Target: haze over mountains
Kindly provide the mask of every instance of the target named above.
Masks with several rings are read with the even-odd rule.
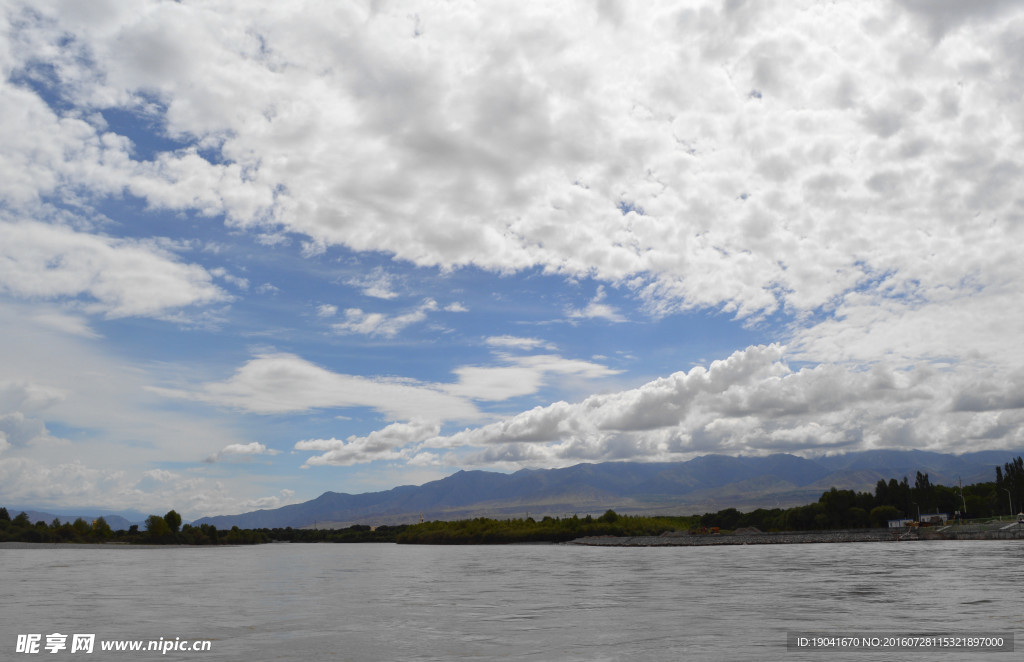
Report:
[[[879,450],[808,459],[786,454],[757,457],[704,456],[680,463],[619,463],[581,464],[566,468],[543,470],[526,469],[510,474],[481,471],[460,471],[448,477],[419,486],[402,486],[386,491],[352,495],[329,491],[310,501],[270,510],[200,518],[194,524],[210,523],[220,528],[341,527],[357,523],[370,525],[409,523],[425,519],[457,519],[481,516],[562,516],[598,514],[611,507],[621,513],[693,514],[735,507],[744,511],[760,507],[787,507],[812,502],[831,487],[873,492],[877,480],[908,477],[912,484],[917,471],[929,474],[932,484],[966,484],[995,480],[995,468],[1022,453],[1018,451],[986,451],[957,455],[920,451]]]

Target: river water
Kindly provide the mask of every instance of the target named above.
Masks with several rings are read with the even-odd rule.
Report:
[[[1017,653],[788,651],[787,632],[857,633],[1024,632],[1024,545],[1019,541],[918,542],[646,548],[600,548],[565,545],[468,546],[402,546],[387,544],[274,544],[248,547],[126,548],[71,546],[0,550],[0,659],[74,659],[83,653],[16,654],[18,634],[91,633],[101,640],[211,640],[208,652],[101,652],[98,644],[87,660],[531,660],[763,660],[1020,659]]]

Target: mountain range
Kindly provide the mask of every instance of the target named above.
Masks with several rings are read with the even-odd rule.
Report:
[[[920,451],[876,450],[807,459],[784,453],[761,457],[707,455],[684,462],[582,464],[560,469],[525,469],[509,474],[477,470],[463,471],[420,486],[401,486],[390,490],[356,495],[329,491],[312,500],[275,509],[201,518],[192,524],[211,524],[221,528],[345,527],[354,524],[394,524],[436,519],[459,519],[475,517],[566,516],[603,513],[608,507],[622,513],[673,514],[687,515],[734,507],[744,511],[760,507],[788,507],[813,502],[831,487],[873,492],[878,480],[908,477],[912,485],[918,471],[928,474],[932,484],[968,484],[995,480],[995,468],[1022,453],[1018,451],[984,451],[957,455]]]

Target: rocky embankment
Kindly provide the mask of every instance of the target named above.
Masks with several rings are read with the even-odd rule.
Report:
[[[581,538],[572,541],[568,544],[595,546],[694,546],[717,545],[784,544],[871,542],[892,542],[900,539],[904,540],[917,539],[916,533],[905,533],[905,529],[900,529],[898,534],[886,529],[867,529],[863,530],[845,530],[801,532],[715,534],[700,534],[696,535],[671,533],[658,536],[628,537],[601,536]]]

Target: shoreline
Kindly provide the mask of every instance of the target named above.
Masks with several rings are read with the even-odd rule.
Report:
[[[828,531],[794,532],[771,532],[715,535],[711,534],[700,535],[646,536],[623,537],[601,536],[580,538],[567,543],[586,546],[619,546],[642,547],[683,546],[757,545],[772,544],[817,544],[863,542],[895,542],[901,539],[890,530],[834,530]],[[915,537],[904,537],[903,541],[919,539]]]
[[[997,529],[974,527],[956,528],[952,526],[936,529],[928,528],[916,530],[900,529],[896,530],[882,529],[838,530],[798,532],[769,532],[713,535],[671,535],[624,537],[600,536],[579,538],[566,543],[587,546],[620,546],[643,547],[683,546],[757,545],[772,544],[817,544],[871,542],[898,542],[944,540],[1024,540],[1024,527],[1016,528],[1005,527]]]
[[[9,549],[31,549],[35,550],[48,548],[53,549],[83,548],[96,549],[170,549],[216,547],[234,547],[239,545],[183,545],[179,544],[171,545],[133,544],[112,542],[108,543],[84,543],[62,542],[55,543],[45,542],[33,542],[8,541],[0,543],[0,550]]]

